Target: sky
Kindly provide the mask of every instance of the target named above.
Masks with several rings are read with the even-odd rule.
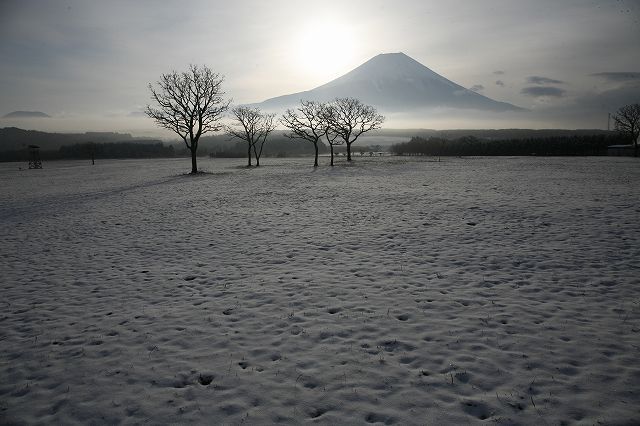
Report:
[[[444,1],[410,0],[298,1],[286,0],[186,1],[0,0],[0,117],[15,110],[46,112],[51,118],[20,120],[0,118],[0,127],[10,126],[51,131],[120,131],[142,136],[159,134],[152,121],[140,113],[150,101],[148,86],[164,72],[185,70],[189,64],[205,64],[225,77],[224,89],[235,104],[259,102],[272,97],[311,89],[342,75],[380,53],[403,52],[452,81],[491,98],[532,110],[531,120],[515,123],[518,127],[553,128],[607,128],[607,113],[624,104],[640,101],[640,0],[450,0]],[[402,126],[438,128],[464,127],[464,123],[423,118]],[[473,127],[505,127],[505,123],[483,119]]]

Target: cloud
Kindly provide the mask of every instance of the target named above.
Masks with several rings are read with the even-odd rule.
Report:
[[[501,70],[497,70],[493,72],[493,74],[498,75],[504,75],[505,73],[506,72]]]
[[[473,85],[470,89],[471,91],[478,92],[484,90],[485,87],[484,86],[480,84],[475,84],[477,85]]]
[[[145,112],[141,111],[132,111],[127,114],[128,117],[145,117],[147,116]]]
[[[564,84],[564,82],[562,81],[546,77],[538,76],[531,76],[526,80],[531,84],[536,84],[540,85],[547,84]]]
[[[579,126],[583,128],[607,128],[607,113],[615,113],[620,107],[634,103],[640,98],[640,81],[634,85],[630,84],[626,86],[604,91],[594,91],[578,95],[574,98],[566,96],[568,103],[560,102],[550,102],[543,108],[537,110],[537,113],[543,122],[548,123],[557,120],[561,123],[575,123],[574,126]]]
[[[640,98],[640,81],[633,83],[629,83],[623,86],[595,93],[589,93],[580,97],[575,100],[576,106],[588,107],[594,109],[614,111],[620,107],[628,104],[637,103]]]
[[[35,119],[42,118],[51,118],[51,116],[45,113],[38,111],[14,111],[3,116],[2,118],[37,118]]]
[[[495,83],[497,86],[504,87],[505,85],[505,84],[502,80],[499,80],[495,81]]]
[[[565,90],[554,87],[544,87],[533,86],[529,87],[526,87],[521,90],[522,94],[534,97],[563,97],[565,94]]]
[[[640,72],[602,72],[598,73],[590,74],[590,76],[601,78],[609,81],[620,82],[624,82],[640,80]]]

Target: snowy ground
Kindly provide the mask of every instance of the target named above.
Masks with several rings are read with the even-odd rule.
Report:
[[[189,159],[80,162],[46,162],[43,170],[18,171],[18,164],[0,164],[0,292],[0,424],[134,424],[143,423],[258,424],[639,424],[640,416],[640,162],[630,158],[447,158],[439,163],[417,158],[358,158],[354,165],[313,169],[309,158],[292,160],[264,159],[261,169],[244,170],[242,160],[200,160],[201,167],[214,173],[195,177],[179,175],[189,170]]]

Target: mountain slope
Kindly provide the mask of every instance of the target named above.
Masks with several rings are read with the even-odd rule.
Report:
[[[347,74],[330,82],[311,90],[269,99],[256,105],[266,109],[282,109],[295,106],[301,99],[321,101],[329,101],[338,97],[355,97],[366,103],[374,105],[383,112],[405,112],[438,107],[492,111],[512,111],[522,109],[510,104],[496,101],[465,88],[441,76],[403,53],[379,54]]]

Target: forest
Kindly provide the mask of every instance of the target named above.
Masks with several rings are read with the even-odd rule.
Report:
[[[528,156],[532,155],[547,156],[590,156],[607,155],[607,146],[626,143],[624,137],[618,134],[601,134],[591,135],[577,134],[579,135],[530,138],[519,139],[515,138],[495,140],[489,139],[483,139],[473,136],[465,136],[452,139],[447,139],[439,137],[414,137],[408,142],[395,144],[390,147],[390,151],[397,155],[455,156]]]

